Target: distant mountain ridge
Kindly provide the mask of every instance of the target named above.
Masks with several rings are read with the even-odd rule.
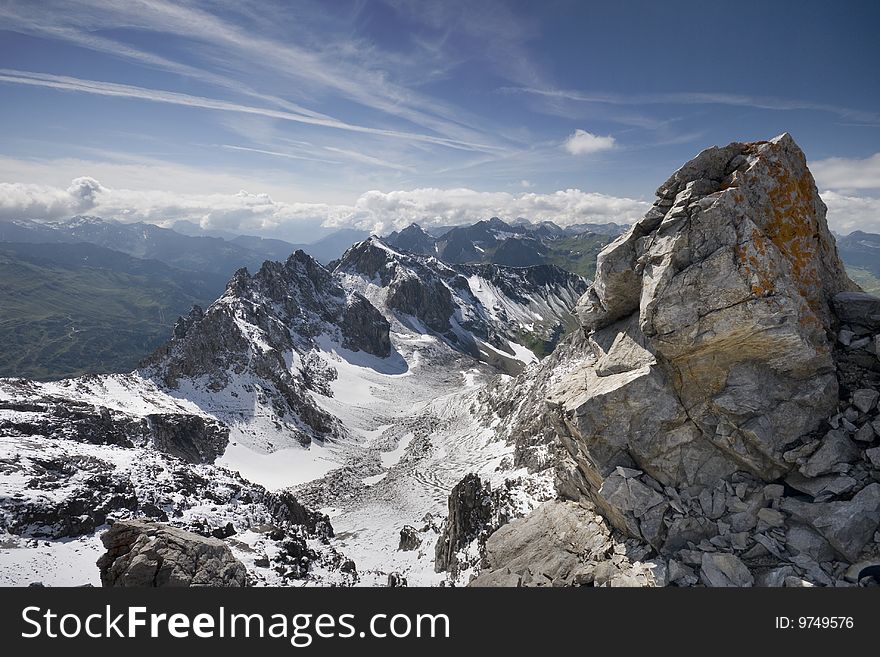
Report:
[[[418,255],[432,255],[449,264],[495,264],[517,267],[553,264],[588,278],[595,273],[595,256],[625,228],[616,224],[583,224],[575,228],[563,228],[550,221],[532,223],[520,218],[509,224],[496,216],[473,224],[428,232],[415,222],[403,230],[392,232],[383,239],[389,246]]]
[[[570,310],[587,288],[587,282],[579,276],[552,265],[525,267],[506,267],[494,264],[465,265],[445,263],[433,256],[418,255],[397,250],[375,236],[350,248],[332,270],[346,288],[359,291],[387,316],[421,332],[427,332],[442,338],[455,349],[505,371],[518,373],[524,365],[553,350],[556,343],[575,322]]]

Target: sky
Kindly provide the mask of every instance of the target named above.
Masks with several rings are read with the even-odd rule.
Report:
[[[880,3],[870,1],[742,0],[736,2],[634,1],[367,0],[29,1],[0,0],[0,218],[60,219],[78,214],[167,225],[182,219],[214,229],[309,241],[346,226],[382,233],[410,224],[453,225],[495,216],[573,223],[633,222],[645,212],[657,187],[678,167],[708,145],[769,138],[789,131],[805,151],[835,232],[880,231],[880,38]]]

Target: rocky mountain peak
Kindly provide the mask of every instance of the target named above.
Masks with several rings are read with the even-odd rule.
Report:
[[[177,322],[172,339],[144,363],[144,373],[175,389],[187,380],[214,392],[226,390],[240,398],[244,394],[266,400],[278,418],[287,418],[288,428],[304,442],[333,433],[337,424],[331,416],[317,407],[306,392],[310,389],[328,395],[327,381],[334,376],[312,353],[321,335],[351,351],[363,351],[381,358],[390,355],[390,324],[369,301],[357,292],[344,290],[330,272],[302,251],[296,251],[284,263],[268,261],[253,276],[245,269],[238,270],[229,283],[225,294],[205,311],[197,308]]]
[[[581,331],[517,384],[531,395],[512,426],[522,464],[532,468],[535,435],[554,436],[561,450],[555,464],[559,494],[594,505],[616,528],[669,558],[701,567],[701,579],[709,585],[729,579],[742,586],[756,581],[749,569],[765,574],[768,564],[791,559],[811,581],[830,583],[846,566],[818,567],[818,563],[836,558],[848,564],[877,551],[873,537],[880,521],[880,492],[871,444],[876,444],[878,355],[872,352],[880,300],[859,292],[847,277],[804,154],[788,133],[774,139],[709,148],[675,172],[657,191],[657,200],[644,218],[599,253],[596,280],[577,305]],[[794,574],[781,569],[768,582]],[[727,579],[716,577],[719,564],[725,565]]]
[[[801,150],[787,133],[767,142],[738,143],[707,149],[674,173],[658,190],[658,200],[644,218],[599,254],[596,280],[578,306],[578,315],[598,361],[597,378],[613,373],[627,381],[602,380],[606,395],[621,385],[625,390],[640,381],[668,392],[675,437],[674,457],[657,446],[663,441],[656,430],[645,444],[633,445],[634,436],[626,437],[636,464],[655,471],[665,482],[689,482],[744,467],[771,480],[787,469],[781,457],[784,446],[815,427],[837,404],[837,390],[829,339],[832,320],[831,301],[836,293],[854,288],[845,273],[825,218],[825,211]],[[620,465],[620,447],[604,432],[595,439],[609,448],[606,466]],[[670,459],[685,459],[673,468]]]

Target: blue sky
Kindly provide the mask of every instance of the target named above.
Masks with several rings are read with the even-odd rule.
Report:
[[[414,221],[448,225],[496,215],[571,223],[633,220],[641,216],[656,187],[679,165],[708,145],[767,138],[788,130],[804,148],[827,204],[832,227],[842,232],[858,228],[880,232],[880,43],[880,2],[597,2],[550,0],[540,2],[375,0],[147,2],[68,1],[0,2],[0,217],[58,218],[79,212],[165,224],[183,218],[209,227],[307,240],[335,227],[352,226],[382,231]]]

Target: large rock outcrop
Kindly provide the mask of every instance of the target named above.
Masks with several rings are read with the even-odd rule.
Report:
[[[577,308],[598,362],[584,370],[585,384],[567,385],[553,394],[578,438],[578,456],[603,479],[620,466],[640,468],[665,485],[707,484],[743,469],[769,481],[783,475],[790,467],[782,458],[787,446],[818,426],[835,409],[838,395],[830,337],[833,295],[854,288],[846,275],[825,220],[825,209],[800,150],[788,134],[770,141],[707,149],[661,185],[654,208],[626,234],[599,253],[597,279]]]
[[[244,565],[236,559],[224,542],[216,538],[202,536],[162,524],[132,520],[116,522],[101,538],[107,552],[96,562],[101,572],[101,582],[105,586],[141,587],[181,586],[242,587],[247,585],[247,572]]]
[[[874,451],[880,437],[877,406],[880,359],[875,346],[880,326],[880,300],[861,293],[846,275],[803,153],[788,134],[770,140],[705,149],[659,188],[654,206],[631,230],[606,247],[598,257],[596,280],[576,306],[582,330],[567,339],[554,355],[499,392],[515,398],[494,403],[504,431],[516,442],[516,466],[554,469],[560,497],[591,502],[615,529],[647,545],[668,564],[671,582],[681,585],[780,585],[805,580],[823,585],[843,580],[848,563],[879,558],[880,478]],[[515,560],[509,546],[494,544],[493,551]],[[498,572],[502,562],[486,563]]]

